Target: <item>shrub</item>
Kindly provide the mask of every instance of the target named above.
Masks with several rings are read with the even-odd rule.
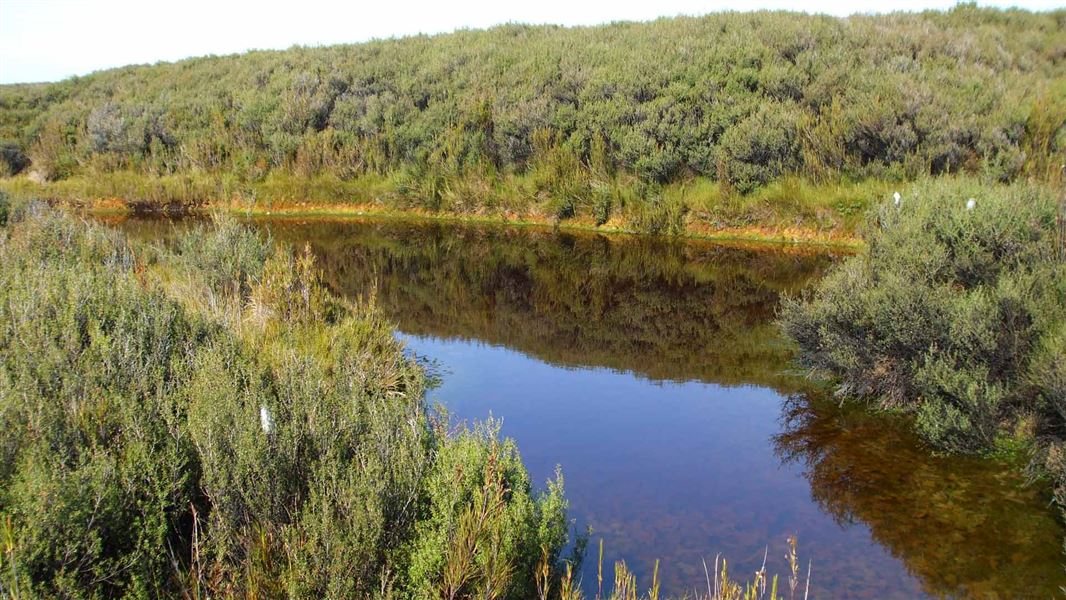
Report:
[[[82,223],[33,203],[18,213],[0,236],[0,571],[0,589],[28,597],[163,597],[194,593],[215,597],[364,597],[454,586],[465,556],[493,562],[492,578],[463,579],[458,588],[491,590],[496,598],[529,598],[537,560],[554,567],[568,538],[561,478],[536,495],[512,442],[499,439],[491,426],[453,437],[429,425],[423,398],[424,378],[372,305],[344,303],[323,289],[308,252],[296,257],[229,219],[219,219],[150,254],[104,227]],[[210,297],[238,311],[237,319],[221,318],[202,298]],[[470,552],[471,531],[483,550]],[[472,514],[490,518],[473,528]]]
[[[238,223],[234,217],[221,213],[213,216],[213,222],[210,226],[199,225],[180,238],[176,251],[178,260],[186,267],[195,271],[200,279],[216,294],[228,294],[242,298],[248,294],[253,284],[261,277],[265,263],[272,251],[271,241],[259,233]]]
[[[132,129],[131,119],[125,114],[123,108],[112,102],[107,102],[90,112],[86,121],[87,132],[93,152],[125,154],[140,151],[136,134]]]
[[[168,583],[167,544],[182,544],[172,529],[192,501],[194,462],[181,426],[181,409],[169,401],[181,380],[180,374],[196,340],[208,334],[205,328],[155,291],[145,291],[132,275],[132,264],[116,235],[41,213],[14,225],[7,243],[0,246],[0,372],[0,411],[3,466],[0,470],[0,514],[11,523],[14,557],[2,577],[31,580],[36,594],[80,597],[86,594],[156,596]]]
[[[592,167],[660,183],[716,174],[719,158],[728,163],[739,189],[747,190],[797,169],[809,177],[913,177],[928,173],[984,172],[1007,181],[1020,176],[1057,177],[1065,132],[1062,11],[1005,11],[964,6],[949,11],[842,18],[787,13],[719,14],[577,29],[525,26],[517,37],[512,26],[434,36],[181,61],[177,63],[114,69],[47,85],[21,85],[0,87],[0,139],[14,141],[34,162],[34,172],[49,180],[130,168],[144,175],[200,172],[237,174],[258,181],[270,174],[347,178],[368,173],[381,176],[417,169],[443,168],[450,175],[489,165],[501,174],[524,173],[538,158],[538,132],[548,131],[557,145]],[[806,155],[814,159],[809,165],[798,162],[796,121],[808,123]]]
[[[2,142],[0,145],[0,177],[17,175],[30,166],[31,162],[22,150],[17,144],[9,142]]]
[[[504,597],[527,598],[536,596],[535,575],[542,560],[549,561],[548,568],[561,569],[554,561],[567,541],[566,505],[561,475],[540,495],[533,495],[528,475],[512,442],[498,439],[498,423],[490,422],[443,441],[426,483],[425,518],[418,525],[409,572],[410,588],[416,597]]]
[[[728,131],[722,138],[719,147],[724,163],[729,183],[742,193],[746,193],[798,168],[800,164],[801,147],[798,132],[799,114],[796,109],[786,106],[764,105],[753,114]]]
[[[316,269],[314,256],[308,244],[298,257],[286,249],[277,249],[272,257],[266,260],[260,281],[250,290],[250,308],[266,319],[279,319],[287,322],[308,323],[321,320],[332,323],[345,312],[345,307],[327,292]]]
[[[786,302],[780,317],[785,330],[803,349],[802,361],[839,378],[841,392],[915,412],[918,431],[938,449],[965,451],[991,451],[999,437],[1012,434],[1020,423],[1036,415],[1038,435],[1062,437],[1066,421],[1054,398],[1061,398],[1061,362],[1054,353],[1061,349],[1061,331],[1066,319],[1066,269],[1055,259],[1055,197],[1048,189],[1029,185],[983,186],[973,181],[929,181],[913,186],[897,207],[893,202],[879,207],[867,228],[868,252],[844,262],[808,296]],[[972,210],[967,208],[968,198],[976,199]]]

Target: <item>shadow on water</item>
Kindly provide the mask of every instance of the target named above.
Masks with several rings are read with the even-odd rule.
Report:
[[[385,220],[260,220],[277,239],[299,246],[310,242],[330,286],[345,296],[374,295],[412,352],[431,361],[444,377],[429,396],[462,418],[503,417],[505,434],[516,438],[534,481],[543,481],[562,463],[576,525],[590,525],[605,541],[607,561],[624,558],[647,583],[654,560],[661,558],[665,592],[678,593],[704,587],[702,557],[729,556],[734,574],[757,569],[768,546],[770,572],[784,573],[784,538],[798,532],[803,556],[814,559],[812,595],[838,598],[942,596],[1010,598],[1052,598],[1066,581],[1061,565],[1063,528],[1047,505],[1047,489],[1027,485],[1011,467],[984,460],[930,456],[900,418],[841,405],[791,371],[792,350],[771,322],[782,294],[797,292],[821,276],[837,257],[795,248],[767,249],[498,227],[478,227]],[[166,222],[126,221],[122,226],[135,235],[161,237],[175,228]],[[583,569],[585,591],[595,593],[595,556]]]

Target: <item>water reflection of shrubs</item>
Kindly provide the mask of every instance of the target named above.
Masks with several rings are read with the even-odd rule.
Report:
[[[842,404],[816,395],[790,397],[783,414],[783,431],[774,438],[775,450],[784,461],[803,464],[814,500],[843,526],[862,522],[876,541],[895,555],[922,584],[927,594],[938,597],[1056,597],[1062,581],[1060,525],[1046,509],[1046,488],[1028,486],[1023,476],[998,463],[971,457],[929,457],[904,418],[871,412],[853,403]]]
[[[555,364],[607,367],[637,372],[654,379],[711,381],[727,384],[757,383],[792,390],[786,372],[791,353],[771,322],[780,293],[797,290],[819,275],[832,260],[828,254],[809,255],[750,250],[698,243],[678,244],[653,240],[619,239],[538,231],[370,221],[366,222],[270,223],[275,236],[298,244],[309,241],[322,262],[327,283],[345,296],[356,296],[375,288],[379,305],[409,334],[475,339],[509,346]]]

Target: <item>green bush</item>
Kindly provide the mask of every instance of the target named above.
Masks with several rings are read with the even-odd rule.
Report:
[[[193,269],[215,294],[247,295],[255,281],[261,277],[266,260],[272,253],[271,241],[259,233],[239,224],[234,217],[223,213],[216,214],[210,226],[199,225],[180,238],[177,248],[178,259],[188,268]]]
[[[720,150],[729,182],[741,193],[746,193],[786,174],[797,170],[800,164],[801,147],[798,132],[799,113],[797,109],[783,105],[763,105],[759,110],[728,131],[720,141]]]
[[[423,400],[424,374],[403,353],[388,324],[372,306],[344,302],[323,289],[308,253],[296,257],[231,220],[220,219],[150,253],[110,230],[30,204],[0,232],[0,568],[0,589],[16,597],[357,597],[438,595],[448,586],[491,591],[495,598],[529,598],[538,564],[559,578],[558,555],[568,540],[561,478],[537,495],[511,441],[500,440],[492,427],[450,437],[445,426],[431,427]],[[487,529],[470,529],[470,516],[490,507]],[[236,318],[221,318],[214,305],[236,306]],[[490,558],[494,568],[491,581],[477,575]],[[482,551],[468,553],[472,531]]]
[[[326,174],[345,181],[358,176],[440,170],[446,176],[525,173],[545,160],[538,138],[546,133],[556,146],[600,176],[623,174],[658,183],[724,174],[744,191],[794,171],[810,178],[914,177],[940,173],[983,173],[1008,181],[1023,175],[1053,178],[1065,150],[1066,63],[1062,62],[1063,10],[1031,12],[960,6],[948,11],[838,18],[782,12],[727,13],[581,28],[512,25],[435,36],[207,58],[107,70],[46,85],[0,86],[0,134],[10,174],[25,170],[27,156],[35,173],[50,180],[128,170],[147,175],[232,173],[247,183],[274,174],[310,178]],[[812,163],[801,163],[797,146],[805,123],[810,125],[805,152]],[[413,195],[432,207],[439,199],[431,188]]]
[[[801,345],[805,364],[838,377],[841,392],[916,413],[916,428],[935,447],[946,450],[979,452],[993,450],[998,438],[1022,433],[1030,440],[1049,436],[1061,439],[1066,431],[1066,415],[1062,410],[1062,329],[1066,321],[1066,266],[1056,258],[1056,197],[1049,189],[1030,185],[990,186],[967,180],[948,182],[940,180],[918,183],[909,189],[898,206],[890,201],[876,210],[867,229],[868,251],[843,263],[808,296],[786,302],[780,318],[786,332]]]
[[[534,497],[528,475],[512,442],[498,440],[498,423],[490,422],[445,441],[438,449],[435,463],[426,481],[427,502],[424,506],[426,517],[418,525],[408,576],[414,597],[434,597],[445,591],[444,597],[537,597],[535,577],[543,560],[561,576],[561,566],[553,563],[567,541],[566,501],[563,496],[562,478],[559,474],[543,494]]]
[[[0,252],[0,304],[0,412],[4,466],[0,472],[0,513],[13,524],[14,551],[3,587],[30,580],[33,592],[46,596],[118,595],[157,596],[168,583],[167,543],[181,543],[172,528],[195,497],[191,477],[196,465],[180,423],[182,410],[169,400],[179,387],[192,342],[209,334],[205,325],[189,318],[159,292],[145,291],[131,274],[131,262],[115,234],[45,214],[14,225]]]

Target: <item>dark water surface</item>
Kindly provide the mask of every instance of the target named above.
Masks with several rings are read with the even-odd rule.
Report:
[[[596,543],[605,540],[605,578],[611,578],[613,561],[624,558],[646,588],[656,558],[667,594],[705,588],[702,558],[713,566],[717,552],[729,559],[731,572],[744,577],[759,566],[768,547],[770,572],[785,574],[785,537],[797,533],[804,567],[813,559],[811,595],[818,598],[911,598],[925,595],[992,598],[1051,598],[1064,583],[1061,527],[1047,505],[1047,490],[1025,484],[1013,469],[978,459],[930,457],[899,420],[840,405],[790,371],[790,351],[771,322],[780,297],[818,280],[835,258],[821,253],[570,234],[540,230],[380,220],[315,221],[257,220],[277,238],[296,245],[311,244],[334,291],[353,296],[375,295],[377,304],[393,319],[410,351],[434,363],[442,383],[428,394],[459,419],[501,418],[505,434],[516,439],[534,481],[543,482],[562,464],[575,527],[591,526],[594,532],[583,574],[586,591],[596,592]],[[169,224],[126,222],[126,228],[155,236]]]

